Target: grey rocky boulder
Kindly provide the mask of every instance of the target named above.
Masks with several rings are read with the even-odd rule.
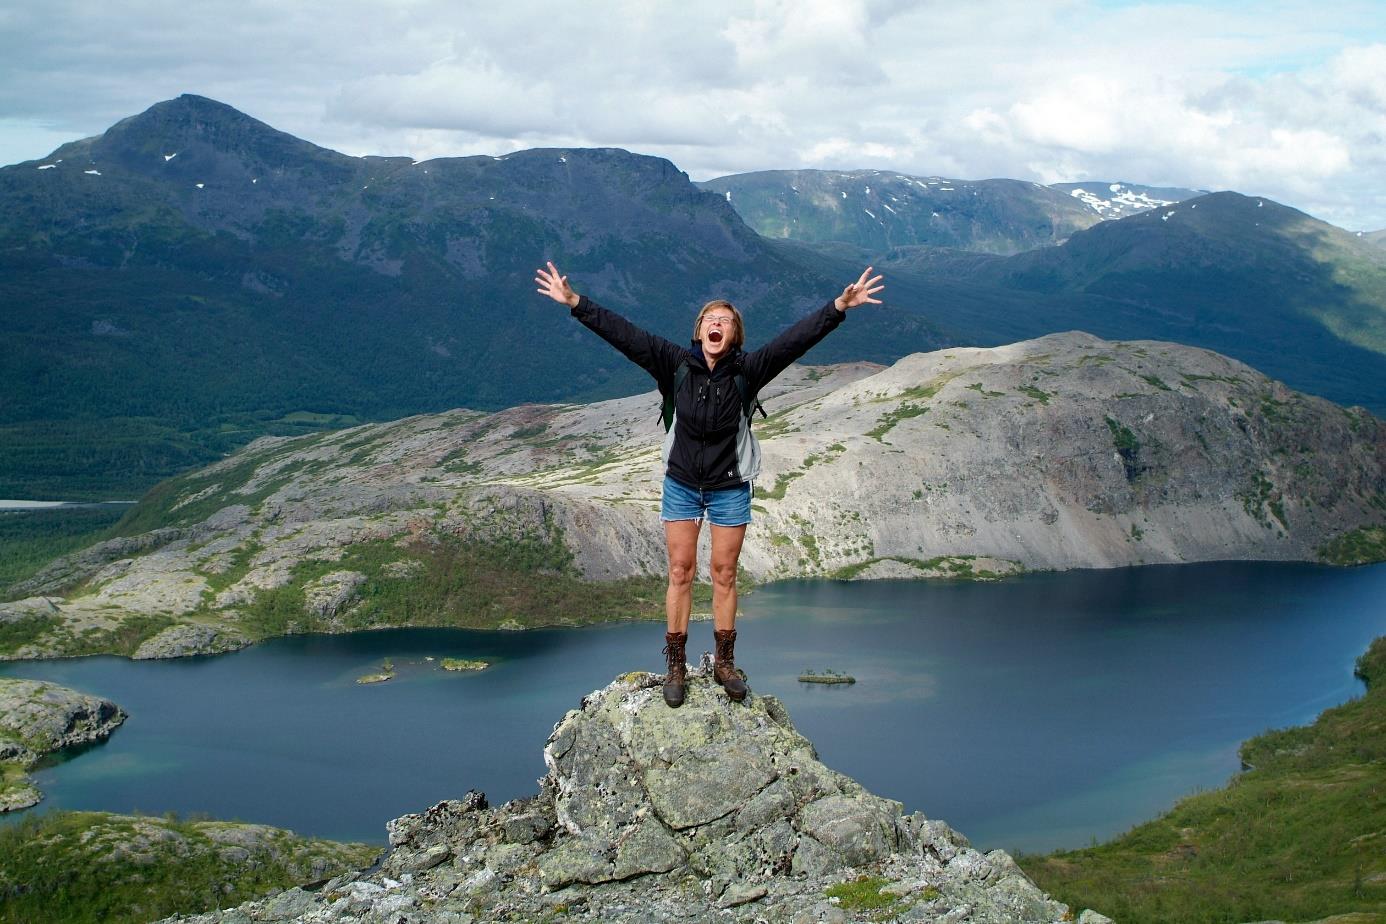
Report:
[[[249,644],[249,640],[236,631],[198,624],[176,624],[165,629],[142,643],[132,656],[135,660],[175,658],[196,655],[224,653],[242,648]]]
[[[477,791],[389,822],[390,850],[375,871],[336,879],[318,891],[178,920],[215,924],[250,921],[341,922],[389,921],[393,923],[576,920],[638,924],[719,920],[781,922],[885,920],[880,909],[852,908],[829,897],[828,888],[859,876],[872,876],[889,906],[889,920],[1011,923],[1074,920],[1067,907],[1044,896],[1003,851],[981,853],[947,825],[866,791],[859,783],[823,765],[775,697],[753,695],[743,704],[732,703],[704,667],[689,671],[686,703],[674,711],[662,701],[661,676],[640,672],[626,674],[586,697],[556,725],[543,751],[547,770],[536,795],[494,807]]]
[[[344,570],[330,573],[311,583],[305,587],[305,610],[308,615],[329,621],[336,618],[341,612],[358,598],[360,589],[367,581],[366,575],[355,571]]]

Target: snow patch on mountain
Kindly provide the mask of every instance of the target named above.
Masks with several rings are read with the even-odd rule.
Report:
[[[1108,186],[1109,197],[1105,197],[1084,187],[1072,189],[1069,194],[1080,200],[1106,219],[1119,218],[1139,212],[1174,204],[1177,200],[1157,198],[1143,191],[1138,191],[1119,183],[1113,183]]]

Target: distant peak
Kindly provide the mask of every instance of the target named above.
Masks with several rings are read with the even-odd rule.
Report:
[[[280,133],[271,126],[252,117],[228,104],[206,97],[194,94],[183,94],[175,98],[155,103],[143,112],[118,122],[110,131],[123,128],[127,130],[144,127],[185,123],[191,120],[203,123],[237,124],[273,133]]]
[[[196,94],[186,93],[175,98],[158,102],[139,114],[121,120],[92,142],[92,155],[97,158],[112,157],[141,172],[169,163],[174,152],[185,152],[177,163],[184,164],[198,150],[232,156],[247,163],[257,162],[282,166],[308,159],[338,163],[353,159],[279,130],[223,102]]]

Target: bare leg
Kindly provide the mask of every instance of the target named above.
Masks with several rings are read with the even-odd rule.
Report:
[[[739,556],[746,531],[746,525],[731,527],[711,525],[711,573],[713,589],[714,630],[724,631],[734,629],[737,610],[737,580]]]
[[[692,600],[692,586],[696,564],[696,553],[700,522],[696,520],[665,521],[666,542],[669,568],[669,579],[666,594],[667,631],[671,633],[686,633],[691,612]]]

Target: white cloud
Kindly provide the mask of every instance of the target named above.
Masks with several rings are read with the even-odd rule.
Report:
[[[532,146],[617,146],[668,157],[696,178],[755,169],[868,167],[970,178],[1005,176],[1041,180],[1120,180],[1244,191],[1269,196],[1349,227],[1386,227],[1386,21],[1376,0],[1112,4],[1097,0],[926,0],[711,0],[697,5],[627,0],[572,4],[524,0],[484,6],[428,0],[385,3],[249,0],[177,5],[161,0],[95,6],[86,0],[55,0],[40,7],[13,7],[0,19],[0,160],[41,156],[54,136],[81,137],[183,91],[213,96],[300,137],[351,153],[411,154],[417,157],[504,152]]]

